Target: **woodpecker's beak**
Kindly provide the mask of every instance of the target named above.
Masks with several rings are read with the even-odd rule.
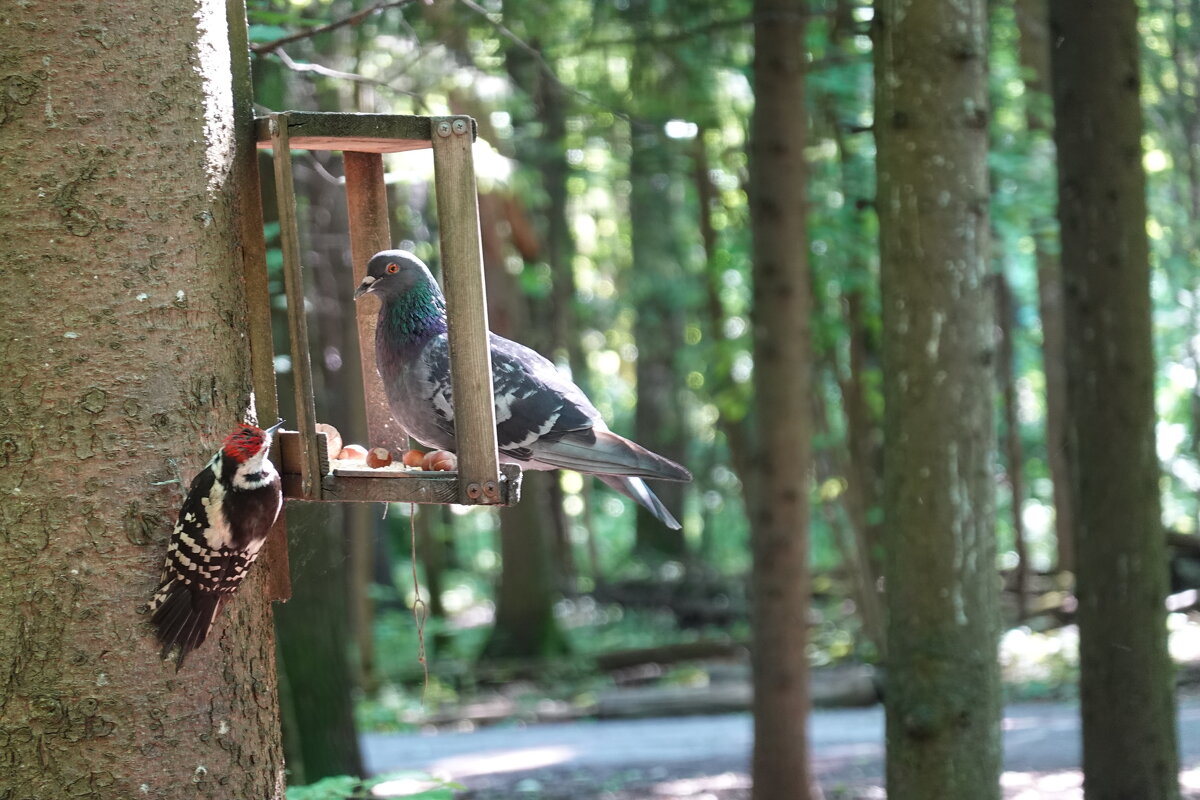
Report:
[[[279,421],[265,430],[264,432],[269,435],[273,435],[275,431],[282,427],[284,423],[284,419],[279,419]]]
[[[372,291],[373,291],[373,286],[377,279],[369,275],[367,275],[363,280],[354,293],[353,298],[357,300],[364,295]]]

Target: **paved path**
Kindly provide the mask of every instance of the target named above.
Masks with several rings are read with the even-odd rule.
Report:
[[[495,727],[468,733],[365,735],[363,740],[365,763],[372,774],[403,770],[420,770],[463,782],[472,787],[497,787],[507,781],[525,781],[524,797],[530,784],[539,785],[571,771],[602,775],[616,772],[662,779],[687,775],[743,775],[747,771],[751,740],[751,720],[747,714],[545,724],[526,727]],[[1004,729],[1006,797],[1024,800],[1078,797],[1078,768],[1080,757],[1078,710],[1074,703],[1016,704],[1007,708]],[[814,765],[823,785],[849,787],[879,785],[883,769],[883,708],[817,711],[811,717]],[[1185,790],[1200,791],[1200,698],[1183,698],[1178,713]],[[689,796],[659,791],[653,797]],[[742,797],[734,793],[709,792],[720,797]],[[481,797],[505,796],[485,793]]]

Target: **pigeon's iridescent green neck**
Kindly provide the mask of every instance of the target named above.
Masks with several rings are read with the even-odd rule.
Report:
[[[390,301],[384,315],[389,331],[403,342],[416,342],[447,331],[445,302],[443,297],[436,287],[428,283],[422,283],[412,288],[403,295]]]

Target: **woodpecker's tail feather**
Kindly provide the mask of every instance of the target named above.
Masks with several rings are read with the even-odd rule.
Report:
[[[177,669],[182,667],[185,657],[204,642],[213,626],[225,596],[220,593],[195,590],[178,580],[171,580],[159,588],[150,604],[151,622],[156,626],[157,637],[163,646],[161,655],[165,660],[174,646],[179,645]]]
[[[655,518],[672,530],[678,530],[683,527],[641,478],[600,474],[596,476],[607,485],[638,503],[651,512]]]
[[[619,435],[606,430],[590,430],[585,434],[567,434],[556,440],[542,440],[532,447],[534,460],[554,467],[572,469],[598,475],[625,476],[687,482],[692,480],[692,474],[682,466]]]

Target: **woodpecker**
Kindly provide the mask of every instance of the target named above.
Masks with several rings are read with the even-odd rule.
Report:
[[[222,446],[192,482],[172,534],[159,585],[147,609],[162,646],[162,658],[166,659],[174,645],[179,645],[178,669],[187,655],[205,641],[223,604],[236,592],[259,553],[282,507],[281,478],[267,456],[273,434],[282,424],[282,420],[265,430],[250,424],[239,425],[226,438]]]

